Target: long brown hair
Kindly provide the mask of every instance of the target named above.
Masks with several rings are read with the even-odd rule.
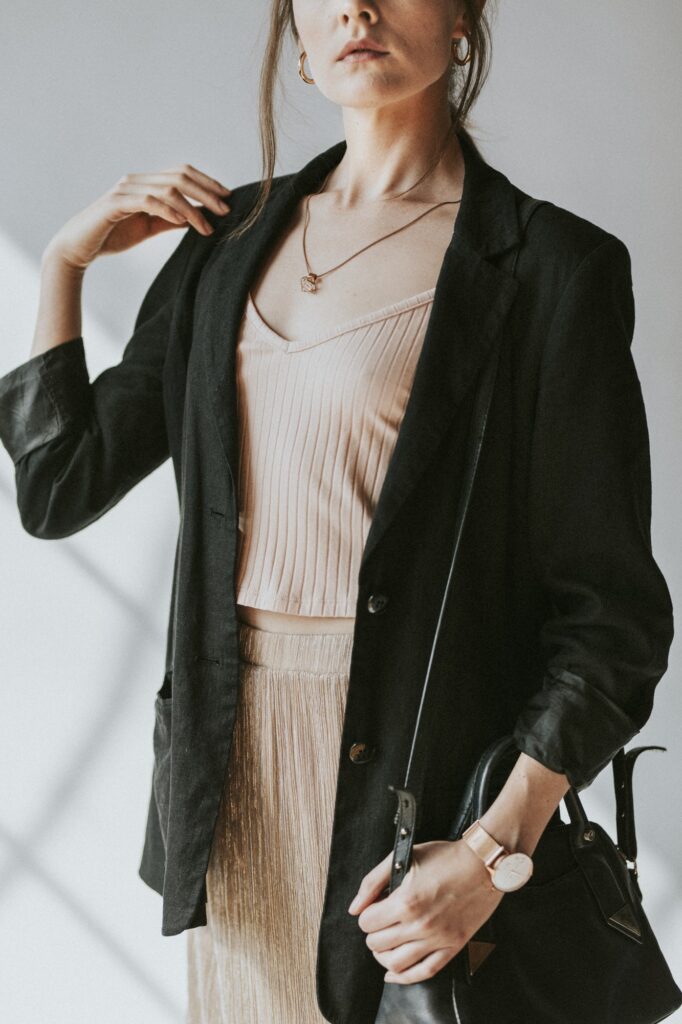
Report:
[[[239,237],[247,231],[259,217],[269,197],[274,175],[277,153],[275,114],[275,87],[279,77],[279,69],[285,36],[289,32],[298,47],[299,41],[293,14],[293,0],[271,0],[269,32],[260,73],[259,114],[262,166],[261,180],[256,200],[248,214],[236,227],[225,234],[222,241]],[[462,66],[453,61],[448,86],[448,104],[450,108],[453,130],[470,128],[468,114],[479,95],[488,75],[492,48],[492,40],[487,12],[489,4],[478,0],[459,0],[469,28],[470,62]]]

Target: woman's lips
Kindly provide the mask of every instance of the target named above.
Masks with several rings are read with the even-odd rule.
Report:
[[[344,57],[341,62],[352,62],[350,63],[379,59],[388,55],[387,52],[368,49],[359,49],[351,52]]]

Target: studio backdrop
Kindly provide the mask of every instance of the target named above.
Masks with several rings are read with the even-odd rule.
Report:
[[[28,535],[18,522],[11,459],[0,450],[0,680],[0,1017],[16,1024],[131,1021],[158,1024],[183,1021],[186,936],[160,936],[160,899],[137,875],[152,769],[153,695],[160,683],[178,514],[171,462],[166,462],[99,521],[73,537],[51,543]],[[4,9],[0,39],[0,109],[2,184],[0,191],[1,375],[28,358],[35,323],[42,249],[63,223],[127,172],[168,168],[186,161],[233,187],[260,176],[257,88],[269,4],[244,0],[101,5],[69,0],[47,5],[30,0]],[[679,183],[682,149],[678,112],[682,12],[675,0],[661,0],[644,20],[635,0],[561,3],[538,0],[498,0],[491,75],[473,114],[473,135],[487,160],[523,189],[582,215],[622,238],[631,253],[637,316],[633,349],[648,414],[653,478],[653,547],[677,608],[682,602],[682,563],[679,552],[682,321],[679,242],[682,229]],[[682,977],[682,900],[675,888],[682,859],[682,824],[677,803],[682,770],[682,655],[676,639],[651,719],[635,741],[669,747],[641,759],[635,787],[641,875],[647,913],[676,977]],[[122,254],[97,260],[85,276],[83,334],[91,378],[119,360],[144,292],[180,237],[174,230]],[[293,170],[343,136],[336,109],[299,79],[293,49],[283,63],[278,173]],[[599,821],[615,823],[610,774],[605,771],[582,795],[587,811]]]

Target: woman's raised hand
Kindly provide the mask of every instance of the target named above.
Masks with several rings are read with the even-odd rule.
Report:
[[[157,172],[124,174],[110,189],[68,220],[48,243],[50,250],[75,269],[82,271],[100,255],[120,252],[130,248],[149,237],[172,228],[192,226],[203,235],[211,235],[213,228],[200,209],[189,202],[191,197],[220,215],[231,209],[224,199],[232,190],[187,163],[181,167]]]

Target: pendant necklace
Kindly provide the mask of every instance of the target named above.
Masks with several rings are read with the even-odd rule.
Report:
[[[435,204],[412,220],[363,247],[340,263],[321,274],[316,274],[311,269],[306,250],[306,235],[309,222],[309,203],[310,195],[306,195],[305,214],[302,241],[303,253],[308,273],[300,278],[301,291],[311,293],[316,291],[322,278],[333,272],[370,247],[413,224],[439,206],[461,202],[461,198],[454,201],[444,201]],[[446,134],[438,156],[433,165],[409,188],[392,196],[388,196],[384,201],[398,198],[413,190],[430,174],[441,161],[451,134],[451,128]],[[333,167],[324,179],[320,189],[315,194],[322,193],[330,176],[334,169]]]

